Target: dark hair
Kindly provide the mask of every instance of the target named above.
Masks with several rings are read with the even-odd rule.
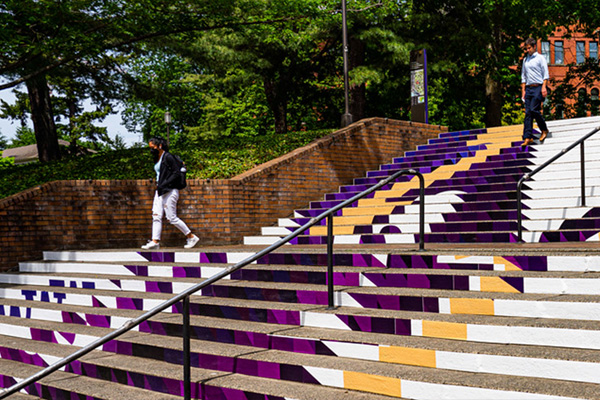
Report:
[[[167,141],[163,138],[159,136],[158,137],[154,137],[149,140],[149,143],[152,143],[158,147],[162,148],[164,151],[168,151],[169,150],[169,146]]]
[[[534,39],[530,37],[524,41],[526,46],[530,46],[535,48],[537,45],[537,41]]]

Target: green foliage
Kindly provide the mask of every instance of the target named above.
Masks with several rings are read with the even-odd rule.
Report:
[[[13,148],[30,145],[36,144],[36,140],[34,131],[30,128],[26,126],[21,126],[17,128],[15,137],[12,139],[10,144],[7,148]]]
[[[3,158],[5,157],[0,157],[0,171],[1,171],[8,168],[13,166],[14,164],[14,159],[11,157]]]
[[[1,151],[7,148],[8,144],[8,141],[6,137],[0,133],[0,151]]]
[[[0,199],[25,190],[54,180],[123,179],[151,179],[155,177],[149,150],[145,147],[114,151],[78,157],[73,156],[48,163],[37,162],[21,165],[5,166],[12,161],[0,161]],[[171,151],[181,156],[186,163],[189,179],[225,179],[230,178],[258,165],[289,152],[331,132],[329,129],[324,131],[292,132],[285,135],[271,134],[249,139],[229,138],[214,140],[205,139],[180,147],[174,145]]]

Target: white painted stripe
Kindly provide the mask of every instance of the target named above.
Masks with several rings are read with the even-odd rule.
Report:
[[[148,266],[148,277],[167,277],[169,278],[173,277],[173,268],[169,267],[161,266]]]
[[[101,274],[124,275],[134,276],[134,273],[122,265],[91,263],[50,262],[31,262],[29,263],[19,263],[19,270],[22,272],[57,273],[90,273]]]
[[[329,341],[322,341],[322,343],[328,347],[333,353],[340,357],[357,358],[363,360],[379,361],[379,346],[375,345],[368,345],[362,344],[341,342]]]
[[[291,219],[287,218],[281,218],[279,219],[278,220],[278,225],[280,226],[297,228],[298,227],[301,225]]]
[[[88,295],[82,295],[78,294],[68,293],[64,299],[61,299],[61,302],[66,304],[86,306],[92,306],[92,297]],[[25,300],[26,296],[24,295],[22,290],[18,289],[12,289],[0,288],[0,298],[10,298],[14,299]],[[57,293],[48,291],[44,291],[48,293],[48,298],[50,302],[54,303],[58,303]],[[42,296],[42,292],[38,291],[34,291],[32,299],[36,301],[40,301]]]
[[[244,252],[233,252],[231,253],[227,253],[227,263],[232,264],[236,264],[245,260],[250,257],[254,255],[256,253]],[[256,261],[252,262],[256,264]]]
[[[94,296],[94,297],[108,308],[117,309],[117,299],[116,297],[104,296]],[[147,301],[149,301],[149,299],[144,299],[143,301],[145,307]],[[90,298],[90,302],[91,304],[91,300]]]
[[[547,400],[572,399],[572,398],[548,395],[536,394],[523,392],[505,391],[480,388],[443,384],[439,384],[402,380],[401,385],[402,389],[401,394],[403,398],[430,400],[444,400],[448,399],[473,400],[491,399],[498,400]]]
[[[0,323],[0,335],[2,335],[27,339],[32,339],[30,327],[12,325],[8,324]]]
[[[411,336],[423,336],[423,321],[421,320],[411,320]]]
[[[581,218],[592,208],[588,207],[566,208],[556,208],[534,209],[527,209],[522,211],[524,216],[532,220],[536,220],[540,219],[542,220],[561,219],[561,220],[568,219],[576,219]]]
[[[506,271],[506,264],[498,263],[494,263],[493,268],[494,271]]]
[[[469,276],[469,290],[472,291],[481,291],[481,278],[478,276]]]
[[[293,229],[285,227],[272,226],[270,227],[262,227],[261,230],[261,235],[272,236],[278,235],[282,236],[286,236],[292,232],[293,232]]]
[[[589,349],[600,349],[600,331],[535,327],[509,326],[477,325],[469,324],[467,327],[467,340],[472,341],[491,343],[522,344],[529,345],[578,348]]]
[[[317,367],[309,366],[303,366],[321,385],[342,388],[344,388],[344,380],[343,371],[326,368]]]
[[[359,244],[360,242],[360,235],[335,235],[334,238],[334,243],[337,244]]]
[[[333,314],[326,314],[310,312],[302,311],[300,314],[300,321],[301,326],[309,326],[321,328],[327,328],[343,330],[351,330],[348,326],[335,315]]]
[[[385,242],[385,243],[390,244],[409,244],[416,243],[414,234],[386,234],[385,236],[384,234]]]
[[[587,240],[586,238],[586,242],[596,242],[600,241],[600,233],[590,236]]]
[[[376,285],[370,280],[367,277],[366,278],[362,272],[360,275],[359,273],[359,286],[364,287],[376,287]]]
[[[63,358],[52,355],[44,354],[43,354],[32,352],[27,352],[32,355],[33,355],[37,354],[39,357],[43,359],[45,363],[49,366],[61,360]],[[65,370],[66,366],[64,366],[60,368],[61,372]]]
[[[495,316],[512,316],[538,318],[546,318],[559,319],[600,321],[600,304],[594,303],[572,302],[542,301],[533,301],[511,300],[495,299],[494,304]]]
[[[600,295],[600,279],[588,279],[566,278],[559,279],[547,278],[524,278],[524,292],[527,293],[554,294],[568,294],[591,295]]]
[[[270,245],[275,243],[281,239],[278,237],[265,237],[255,236],[253,237],[244,237],[244,244],[247,245]]]
[[[136,252],[122,251],[124,252],[103,252],[99,251],[93,252],[79,252],[75,251],[71,252],[67,251],[60,252],[44,252],[44,260],[55,261],[89,261],[96,262],[100,261],[111,262],[142,262],[147,261],[145,258]]]
[[[571,256],[548,256],[547,259],[548,271],[565,271],[569,272],[574,271],[579,272],[596,271],[596,272],[600,271],[600,257],[596,256],[575,257]]]
[[[595,383],[600,383],[600,363],[582,362],[563,360],[533,358],[482,354],[458,353],[452,352],[436,351],[436,368],[482,373],[487,373],[566,380]]]
[[[174,261],[177,263],[198,263],[200,259],[200,254],[197,252],[176,252],[174,255]]]
[[[437,259],[439,263],[458,264],[494,264],[494,256],[473,256],[461,257],[453,255],[438,255]]]
[[[388,263],[389,258],[388,254],[373,254],[373,257],[379,261],[382,266],[386,267]]]
[[[451,314],[451,310],[450,299],[448,298],[440,298],[438,299],[439,309],[439,313],[442,314]]]
[[[543,220],[522,220],[522,227],[527,230],[532,231],[554,231],[559,230],[564,221],[563,219],[558,220],[556,219],[547,219]]]
[[[336,301],[335,303],[340,306],[349,307],[364,308],[361,304],[354,299],[351,295],[345,292],[341,292],[337,291],[333,294],[335,294]]]

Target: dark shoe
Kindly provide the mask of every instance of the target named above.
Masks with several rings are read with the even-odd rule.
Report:
[[[542,131],[540,136],[539,139],[540,142],[543,143],[549,133],[549,131]]]

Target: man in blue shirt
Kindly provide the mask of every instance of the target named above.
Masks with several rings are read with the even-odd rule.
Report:
[[[525,115],[522,146],[526,146],[533,143],[534,137],[532,132],[533,128],[533,118],[537,122],[538,126],[541,131],[540,142],[544,141],[549,132],[545,121],[541,112],[541,106],[547,94],[547,82],[549,78],[548,67],[545,57],[536,52],[536,40],[532,38],[528,38],[525,42],[525,49],[527,53],[523,62],[522,73],[522,97],[525,107]]]

